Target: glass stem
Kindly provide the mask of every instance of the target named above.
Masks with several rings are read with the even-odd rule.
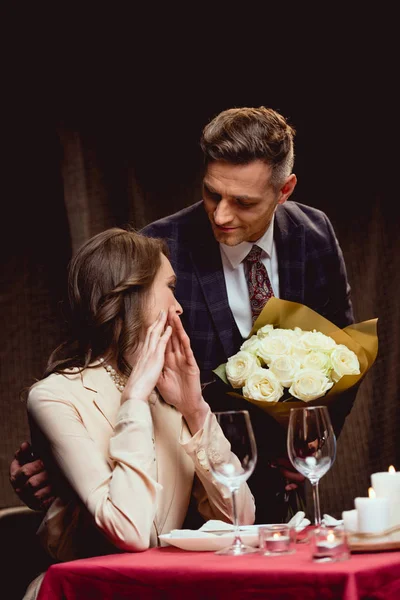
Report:
[[[237,493],[238,489],[237,488],[232,490],[232,504],[233,514],[234,534],[234,538],[233,543],[232,545],[237,547],[242,545],[242,543],[239,531],[239,525],[237,511]]]
[[[321,525],[320,501],[319,500],[319,490],[318,486],[319,484],[319,480],[313,482],[311,482],[312,486],[313,497],[314,511],[314,519],[316,527]]]

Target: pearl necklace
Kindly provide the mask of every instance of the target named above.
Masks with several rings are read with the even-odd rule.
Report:
[[[108,365],[102,356],[99,360],[102,365],[116,386],[119,391],[123,391],[127,382],[127,377],[119,374],[111,365]]]

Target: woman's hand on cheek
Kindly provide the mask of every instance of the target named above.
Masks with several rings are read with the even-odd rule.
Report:
[[[147,329],[146,336],[139,346],[131,372],[121,398],[121,403],[130,398],[137,398],[143,400],[147,400],[154,389],[159,378],[164,365],[164,358],[166,348],[172,333],[172,327],[167,324],[167,315],[165,311],[161,311],[159,316],[155,322]]]
[[[172,328],[172,334],[168,342],[165,354],[164,368],[161,373],[157,383],[157,387],[164,400],[178,409],[188,422],[192,420],[193,415],[201,415],[205,417],[208,411],[208,406],[202,397],[199,369],[190,346],[190,342],[179,317],[174,310],[170,309],[168,315],[168,321]]]

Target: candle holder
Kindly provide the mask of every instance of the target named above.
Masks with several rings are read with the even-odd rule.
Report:
[[[259,542],[260,554],[267,556],[280,556],[290,554],[294,552],[295,536],[295,532],[288,524],[273,524],[259,527]]]
[[[314,530],[312,552],[313,562],[336,562],[345,560],[350,558],[350,553],[347,540],[347,534],[343,527],[328,527],[322,526]]]

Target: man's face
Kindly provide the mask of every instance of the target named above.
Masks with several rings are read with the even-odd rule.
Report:
[[[234,246],[244,241],[252,242],[258,240],[268,228],[277,205],[286,201],[292,192],[296,183],[296,175],[291,175],[281,190],[275,191],[270,184],[271,167],[262,161],[258,160],[244,165],[238,165],[222,161],[209,162],[203,181],[203,199],[205,208],[211,223],[216,240],[229,246]]]

